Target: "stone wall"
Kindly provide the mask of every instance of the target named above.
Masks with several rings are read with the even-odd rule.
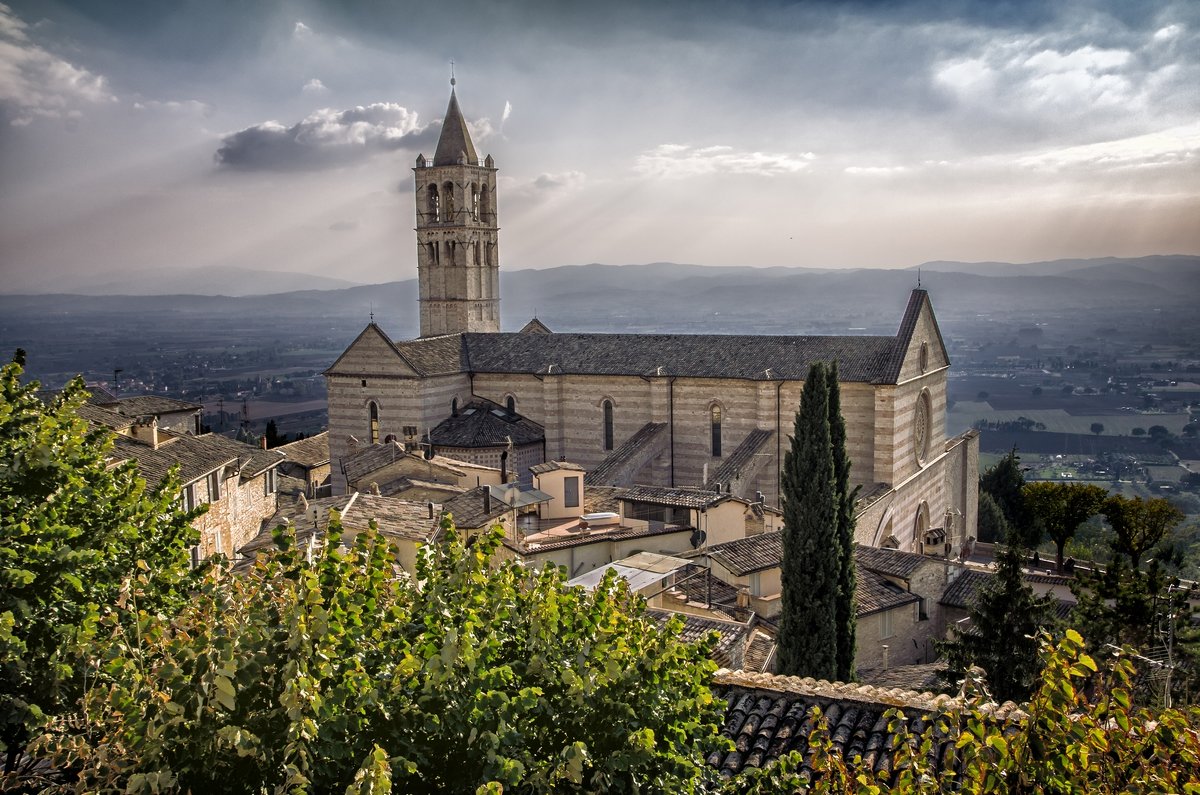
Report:
[[[263,521],[276,513],[275,493],[267,491],[267,472],[243,481],[233,468],[226,468],[220,487],[219,498],[212,502],[206,477],[193,483],[197,504],[208,503],[208,511],[192,523],[200,532],[199,548],[202,559],[221,552],[231,560],[236,556],[236,551],[259,533]]]

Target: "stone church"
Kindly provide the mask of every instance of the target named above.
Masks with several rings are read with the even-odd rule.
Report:
[[[445,455],[502,468],[511,479],[528,483],[529,467],[547,460],[568,460],[586,469],[585,485],[655,485],[725,492],[777,506],[780,469],[808,369],[814,361],[837,362],[854,484],[860,484],[858,542],[938,555],[959,555],[976,533],[978,446],[976,431],[947,439],[945,428],[947,375],[950,363],[927,292],[914,289],[894,336],[794,336],[554,333],[534,319],[519,332],[500,332],[496,166],[490,155],[480,161],[453,89],[433,161],[419,154],[414,165],[421,337],[395,342],[373,320],[328,369],[329,438],[334,494],[347,488],[341,463],[366,446],[391,441],[429,446]]]

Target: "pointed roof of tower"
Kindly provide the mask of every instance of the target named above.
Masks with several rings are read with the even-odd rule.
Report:
[[[433,161],[433,166],[456,165],[461,157],[464,153],[468,164],[478,165],[478,159],[464,118],[459,107],[453,87]]]

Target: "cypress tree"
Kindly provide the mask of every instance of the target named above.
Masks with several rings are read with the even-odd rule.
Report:
[[[856,616],[855,593],[856,581],[854,548],[855,502],[859,487],[850,488],[851,462],[846,451],[846,425],[840,409],[840,391],[837,362],[833,362],[828,373],[828,408],[834,475],[834,493],[837,515],[837,543],[840,553],[836,612],[837,634],[837,678],[842,681],[852,681],[855,675],[854,663],[856,650]]]
[[[829,394],[826,367],[819,362],[811,367],[805,383],[799,410],[796,415],[790,449],[785,457],[781,486],[784,519],[781,614],[777,668],[781,674],[833,679],[837,676],[837,606],[840,551],[837,540],[837,515],[834,486],[834,465],[829,422]]]

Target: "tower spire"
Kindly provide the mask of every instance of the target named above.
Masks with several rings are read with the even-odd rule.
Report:
[[[452,64],[451,94],[434,157],[433,166],[458,165],[461,158],[465,158],[467,165],[478,165],[478,157],[472,142],[467,125],[458,104],[454,87],[456,83]]]

